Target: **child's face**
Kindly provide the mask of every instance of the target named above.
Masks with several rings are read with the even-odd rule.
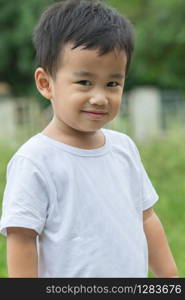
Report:
[[[110,52],[102,56],[98,56],[97,50],[85,50],[80,47],[72,50],[70,45],[66,45],[62,57],[61,67],[58,69],[55,80],[47,76],[41,68],[37,69],[35,79],[36,77],[37,86],[43,96],[51,100],[54,112],[55,124],[65,132],[72,133],[74,129],[80,132],[94,132],[101,128],[107,123],[114,119],[119,110],[122,98],[122,93],[124,85],[126,65],[126,55],[123,50],[122,52],[114,51]],[[48,84],[44,81],[47,88],[41,90],[38,83],[44,76]],[[90,114],[84,111],[99,112],[103,112],[103,114]]]

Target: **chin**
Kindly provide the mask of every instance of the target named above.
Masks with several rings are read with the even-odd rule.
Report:
[[[80,132],[87,133],[93,133],[97,131],[98,130],[99,130],[99,128],[97,129],[91,129],[87,130],[89,129],[83,130],[79,130]]]
[[[82,128],[75,129],[78,131],[84,133],[94,133],[103,127],[94,128],[90,127],[92,128],[86,128],[88,127],[82,129]]]

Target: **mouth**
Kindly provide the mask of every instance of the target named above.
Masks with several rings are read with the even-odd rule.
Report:
[[[103,112],[89,111],[81,111],[91,117],[96,119],[104,117],[106,114],[107,116],[107,112]]]

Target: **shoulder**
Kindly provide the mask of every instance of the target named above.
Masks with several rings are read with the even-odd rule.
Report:
[[[126,134],[120,131],[116,130],[109,129],[105,128],[102,128],[103,132],[109,136],[113,139],[115,140],[119,140],[122,139],[120,140],[127,142],[125,143],[130,143],[128,142],[133,140]]]
[[[103,128],[103,132],[109,137],[112,143],[112,145],[116,146],[116,145],[128,150],[129,151],[136,153],[138,156],[139,152],[135,143],[132,139],[131,137],[124,133],[116,130],[114,130]]]
[[[19,148],[14,154],[9,162],[8,166],[10,166],[15,161],[20,164],[26,163],[34,166],[39,168],[43,166],[41,165],[44,165],[45,156],[46,157],[48,152],[48,148],[45,143],[44,144],[41,138],[40,139],[40,134],[36,134],[29,139],[23,144],[19,147]]]
[[[34,157],[35,154],[39,154],[42,153],[45,146],[42,141],[40,134],[39,132],[38,134],[37,134],[33,136],[29,139],[23,144],[20,147],[17,151],[16,153],[22,155],[24,155]]]

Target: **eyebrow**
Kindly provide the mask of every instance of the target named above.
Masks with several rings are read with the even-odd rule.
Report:
[[[86,76],[91,77],[95,77],[95,74],[94,74],[87,72],[82,71],[80,72],[74,72],[73,75],[77,77],[84,77]],[[110,77],[113,78],[118,79],[122,79],[124,78],[124,74],[118,73],[114,73],[116,74],[111,74]]]

